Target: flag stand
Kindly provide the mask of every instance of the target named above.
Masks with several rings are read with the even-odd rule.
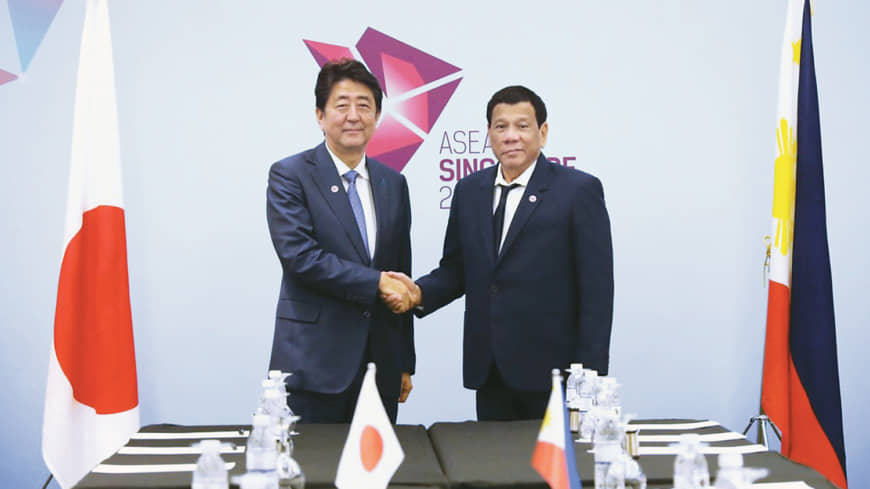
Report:
[[[772,429],[778,440],[781,441],[781,435],[779,429],[771,419],[766,414],[760,414],[760,415],[751,417],[749,423],[743,432],[744,437],[755,422],[759,422],[759,432],[761,433],[762,443],[765,449],[769,449],[767,430],[768,426]]]

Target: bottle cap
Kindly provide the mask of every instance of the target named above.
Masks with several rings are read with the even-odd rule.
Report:
[[[270,426],[272,418],[269,414],[255,414],[253,417],[253,426],[257,427],[258,426]]]
[[[222,445],[220,440],[214,439],[206,439],[201,441],[196,445],[201,448],[203,453],[219,453]]]

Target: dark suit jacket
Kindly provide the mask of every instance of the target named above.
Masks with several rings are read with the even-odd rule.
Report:
[[[410,274],[411,262],[410,239],[410,207],[407,183],[402,174],[368,157],[367,162],[372,187],[377,226],[376,248],[372,260],[367,254],[340,177],[324,144],[292,156],[273,164],[270,170],[267,197],[267,219],[272,240],[283,270],[270,365],[270,369],[293,372],[288,381],[288,388],[327,393],[340,393],[349,386],[361,364],[367,341],[377,368],[377,383],[383,399],[398,398],[402,372],[414,373],[415,356],[411,315],[393,315],[378,297],[379,270],[397,270]]]
[[[492,218],[494,183],[498,166],[487,168],[463,178],[456,185],[446,232],[443,255],[438,268],[417,281],[423,292],[423,305],[416,315],[425,316],[465,293],[463,385],[476,390],[485,381],[491,362],[495,362],[508,386],[523,390],[548,390],[551,385],[551,368],[568,368],[570,362],[580,362],[602,374],[607,373],[613,302],[613,278],[611,232],[600,181],[592,175],[549,162],[542,154],[512,220],[499,256],[495,258]]]

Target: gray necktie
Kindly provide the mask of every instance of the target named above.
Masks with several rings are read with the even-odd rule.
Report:
[[[350,170],[342,176],[349,182],[347,190],[347,194],[359,230],[361,235],[365,250],[368,256],[370,255],[366,226],[365,217],[361,200],[357,191],[355,183],[359,174],[354,170]]]

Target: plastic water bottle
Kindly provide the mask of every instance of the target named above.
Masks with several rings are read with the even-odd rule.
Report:
[[[696,489],[710,486],[708,465],[702,451],[703,445],[698,434],[684,434],[679,437],[677,454],[674,464],[674,489]]]
[[[594,474],[595,489],[604,489],[606,477],[612,463],[617,462],[622,452],[622,439],[624,435],[624,426],[620,419],[611,413],[607,413],[602,411],[595,427],[594,433],[592,437],[594,457],[594,465],[595,469]]]
[[[255,414],[265,414],[265,402],[266,392],[267,392],[276,388],[275,380],[269,379],[263,379],[261,382],[261,391],[260,395],[258,399],[258,405]]]
[[[566,394],[565,401],[570,404],[579,395],[578,386],[583,376],[583,370],[582,363],[572,363],[567,371],[569,374],[566,381]]]
[[[272,417],[267,414],[255,414],[253,418],[253,425],[247,441],[246,454],[246,471],[264,474],[273,484],[269,485],[267,489],[277,489],[278,483],[277,463],[278,455],[277,445],[272,426]]]
[[[596,371],[589,369],[584,369],[584,374],[578,386],[578,411],[580,419],[580,438],[584,440],[591,440],[594,430],[596,422],[596,418],[593,409],[595,401],[595,397],[598,387],[598,376]]]
[[[268,379],[272,380],[281,393],[287,395],[286,384],[286,378],[292,375],[292,373],[285,373],[280,370],[270,370],[268,373]]]
[[[721,453],[718,457],[718,464],[719,468],[715,483],[715,488],[730,489],[740,489],[744,487],[743,472],[743,459],[742,454],[736,453]]]
[[[621,416],[620,386],[614,377],[599,377],[599,389],[597,393],[597,405],[606,410],[614,413],[617,417]]]
[[[647,481],[645,474],[637,461],[632,458],[629,454],[623,451],[609,467],[605,478],[604,489],[646,489]]]
[[[225,464],[220,455],[221,448],[225,445],[218,440],[209,439],[193,445],[202,449],[202,453],[197,462],[195,470],[193,471],[191,489],[228,489],[228,473]]]
[[[579,384],[581,383],[584,373],[581,363],[572,363],[568,371],[570,373],[566,381],[566,396],[565,400],[569,418],[569,425],[571,433],[578,433],[580,428],[579,393]]]
[[[743,456],[738,453],[721,453],[718,458],[719,470],[715,482],[715,487],[719,489],[743,489],[751,487],[753,482],[768,475],[770,470],[763,468],[751,468],[743,466]]]
[[[254,472],[247,472],[247,473],[235,476],[232,478],[232,482],[236,485],[238,485],[240,489],[272,489],[274,486],[272,480],[265,474]]]

